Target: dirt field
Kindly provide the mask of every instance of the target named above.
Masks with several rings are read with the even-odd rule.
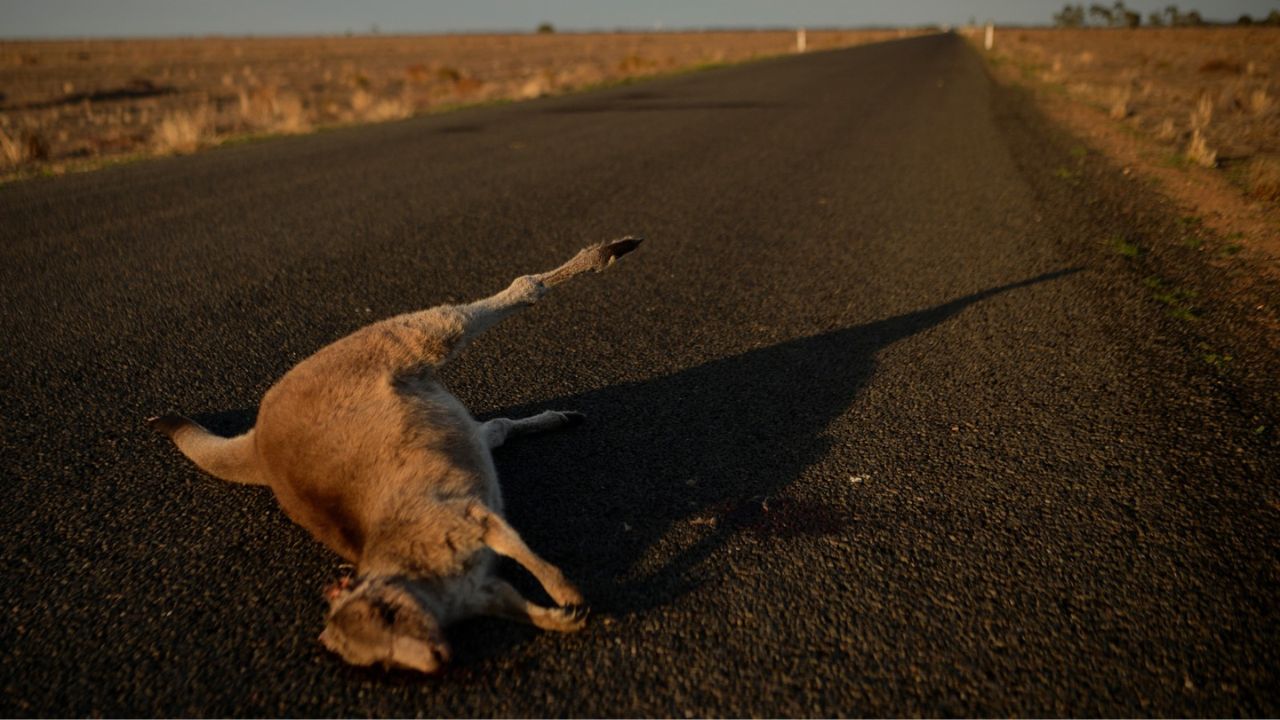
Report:
[[[536,97],[634,77],[792,52],[796,42],[795,32],[712,32],[702,33],[390,36],[255,39],[239,38],[31,42],[0,42],[0,176],[88,167],[113,157],[190,151],[247,134],[303,132],[327,125],[395,119],[467,103]],[[899,31],[810,31],[805,36],[810,50],[847,46],[905,36]]]
[[[1198,222],[1202,220],[1224,237],[1235,238],[1267,254],[1274,263],[1280,256],[1280,75],[1280,28],[1177,28],[1173,29],[997,30],[993,52],[987,53],[999,78],[1034,88],[1045,110],[1136,176],[1153,180]],[[980,47],[980,34],[972,33]]]

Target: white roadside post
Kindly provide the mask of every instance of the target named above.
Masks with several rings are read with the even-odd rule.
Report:
[[[985,30],[985,35],[984,46],[987,51],[991,50],[993,46],[994,34],[994,26],[992,22],[987,22]]]
[[[803,28],[798,28],[796,32],[796,53],[805,53],[807,45],[806,30]]]

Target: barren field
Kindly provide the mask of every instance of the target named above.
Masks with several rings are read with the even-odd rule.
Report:
[[[1155,162],[1175,167],[1195,165],[1219,170],[1252,199],[1273,205],[1280,200],[1280,118],[1276,72],[1280,72],[1280,28],[1188,28],[1162,29],[1009,30],[998,33],[993,56],[1005,72],[1098,110],[1099,115],[1139,138],[1157,143],[1164,149]]]
[[[0,42],[0,177],[96,165],[111,157],[187,152],[233,138],[262,133],[296,133],[331,125],[394,119],[468,103],[529,98],[642,76],[794,52],[795,32],[705,32],[699,33],[387,36],[252,39],[238,38]],[[806,37],[808,50],[847,46],[904,36],[901,31],[809,31]]]

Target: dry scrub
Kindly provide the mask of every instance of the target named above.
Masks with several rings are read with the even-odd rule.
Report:
[[[377,36],[262,39],[230,38],[108,41],[0,42],[0,177],[38,170],[59,171],[120,155],[188,152],[245,134],[306,132],[318,127],[395,119],[475,102],[532,98],[640,76],[786,53],[795,47],[792,32],[711,32],[706,33],[487,35],[392,37]],[[903,36],[899,31],[809,31],[810,50],[855,45]]]
[[[1173,29],[1010,29],[999,33],[990,57],[1000,78],[1033,87],[1047,111],[1127,167],[1157,180],[1164,190],[1225,234],[1242,235],[1267,254],[1280,259],[1280,110],[1274,100],[1280,90],[1280,29],[1222,27]]]
[[[1258,157],[1250,160],[1247,165],[1246,183],[1252,196],[1260,200],[1276,203],[1280,203],[1280,161],[1273,157]]]
[[[1280,115],[1275,111],[1276,72],[1280,72],[1280,28],[1210,28],[1206,29],[1161,29],[1009,30],[1000,34],[995,56],[1016,66],[1024,78],[1060,88],[1074,99],[1107,110],[1111,119],[1124,121],[1128,127],[1168,145],[1170,152],[1207,167],[1240,165],[1252,158],[1280,158]]]

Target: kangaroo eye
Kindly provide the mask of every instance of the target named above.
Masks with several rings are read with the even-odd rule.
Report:
[[[373,611],[377,614],[386,625],[393,625],[395,624],[399,608],[393,604],[384,600],[378,599],[371,603]]]

